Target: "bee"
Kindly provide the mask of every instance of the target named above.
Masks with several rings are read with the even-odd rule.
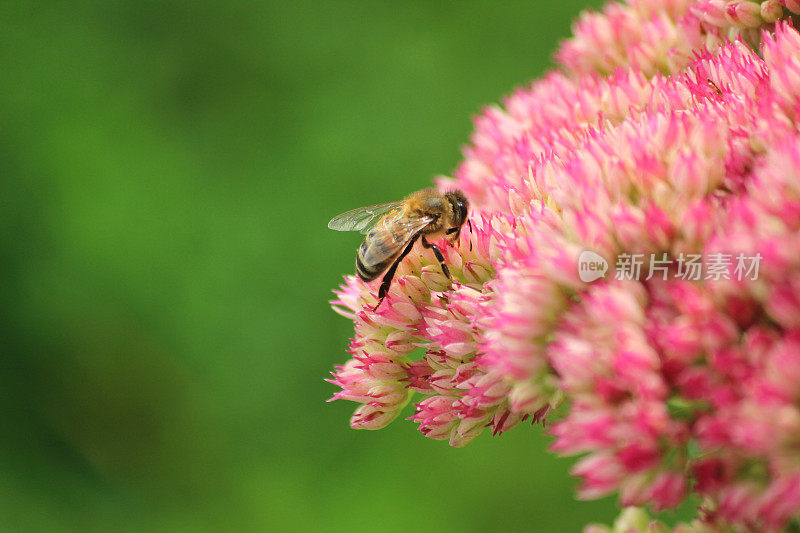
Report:
[[[397,268],[419,239],[424,248],[432,250],[445,276],[452,279],[440,249],[428,240],[446,235],[451,245],[459,239],[463,224],[467,222],[471,232],[471,223],[467,219],[469,203],[464,194],[459,190],[442,193],[431,187],[411,194],[403,200],[358,208],[338,215],[328,223],[328,228],[339,231],[359,231],[367,236],[356,253],[356,273],[365,282],[372,281],[384,273],[378,292],[378,302],[374,309],[378,309],[389,289]]]

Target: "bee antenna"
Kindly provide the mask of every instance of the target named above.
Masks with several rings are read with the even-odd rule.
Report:
[[[467,219],[467,223],[469,228],[470,234],[469,242],[470,246],[470,251],[472,251],[472,233],[473,233],[471,221],[470,219]]]

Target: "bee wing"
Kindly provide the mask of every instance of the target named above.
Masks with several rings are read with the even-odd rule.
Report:
[[[400,253],[405,246],[417,233],[434,220],[433,217],[426,217],[411,218],[403,217],[399,211],[396,215],[390,215],[381,219],[381,223],[373,228],[370,233],[370,237],[364,243],[369,243],[366,249],[362,249],[363,254],[361,258],[364,265],[379,265],[387,262]]]
[[[343,213],[336,216],[328,222],[328,228],[337,231],[358,231],[365,233],[382,218],[381,216],[393,210],[397,209],[402,205],[402,201],[396,201],[357,208]]]

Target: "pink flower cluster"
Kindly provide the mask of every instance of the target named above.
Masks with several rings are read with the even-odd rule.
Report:
[[[350,275],[338,293],[335,309],[356,323],[348,362],[336,368],[332,382],[342,389],[334,396],[362,403],[350,422],[354,428],[377,429],[391,422],[417,393],[412,419],[424,435],[462,447],[488,427],[495,435],[525,420],[544,421],[549,415],[554,452],[582,456],[573,470],[582,480],[579,496],[590,499],[618,492],[621,505],[673,509],[691,493],[704,500],[696,521],[675,531],[778,531],[800,518],[800,34],[790,24],[800,5],[796,0],[633,0],[609,3],[602,12],[583,15],[555,57],[562,67],[483,112],[454,182],[442,179],[441,187],[458,186],[470,197],[472,227],[455,246],[439,242],[454,279],[447,280],[429,249],[416,249],[402,262],[385,302],[375,312],[376,288]],[[676,278],[580,280],[577,258],[588,249],[613,263],[622,254],[759,254],[763,258],[758,279],[685,280]],[[642,511],[628,510],[614,531],[662,531],[667,527],[642,519]],[[564,402],[568,408],[555,420],[550,412]]]

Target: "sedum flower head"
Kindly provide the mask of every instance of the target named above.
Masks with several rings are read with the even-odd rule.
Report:
[[[415,408],[407,416],[426,436],[463,447],[485,430],[498,435],[523,421],[546,422],[556,454],[581,456],[572,472],[582,480],[578,496],[592,499],[616,492],[622,505],[669,510],[693,494],[704,501],[695,520],[673,531],[779,531],[800,515],[800,243],[800,34],[786,21],[800,10],[795,0],[632,0],[608,3],[602,11],[583,15],[555,56],[561,67],[482,112],[454,180],[439,180],[442,188],[458,185],[471,200],[471,227],[454,246],[439,242],[453,279],[446,278],[431,251],[416,247],[401,264],[384,303],[375,310],[377,288],[350,275],[338,291],[333,309],[354,321],[355,333],[348,350],[352,358],[336,368],[331,382],[342,389],[333,396],[361,404],[350,422],[354,428],[379,429],[395,419],[411,401]],[[681,277],[676,259],[692,256],[728,258],[730,269],[692,279]],[[589,531],[669,531],[632,507],[612,529],[591,525]],[[578,273],[579,256],[588,249],[612,265],[602,278],[585,282]],[[743,280],[729,275],[737,257],[761,257],[757,274]],[[642,256],[641,276],[620,276],[617,258]]]

